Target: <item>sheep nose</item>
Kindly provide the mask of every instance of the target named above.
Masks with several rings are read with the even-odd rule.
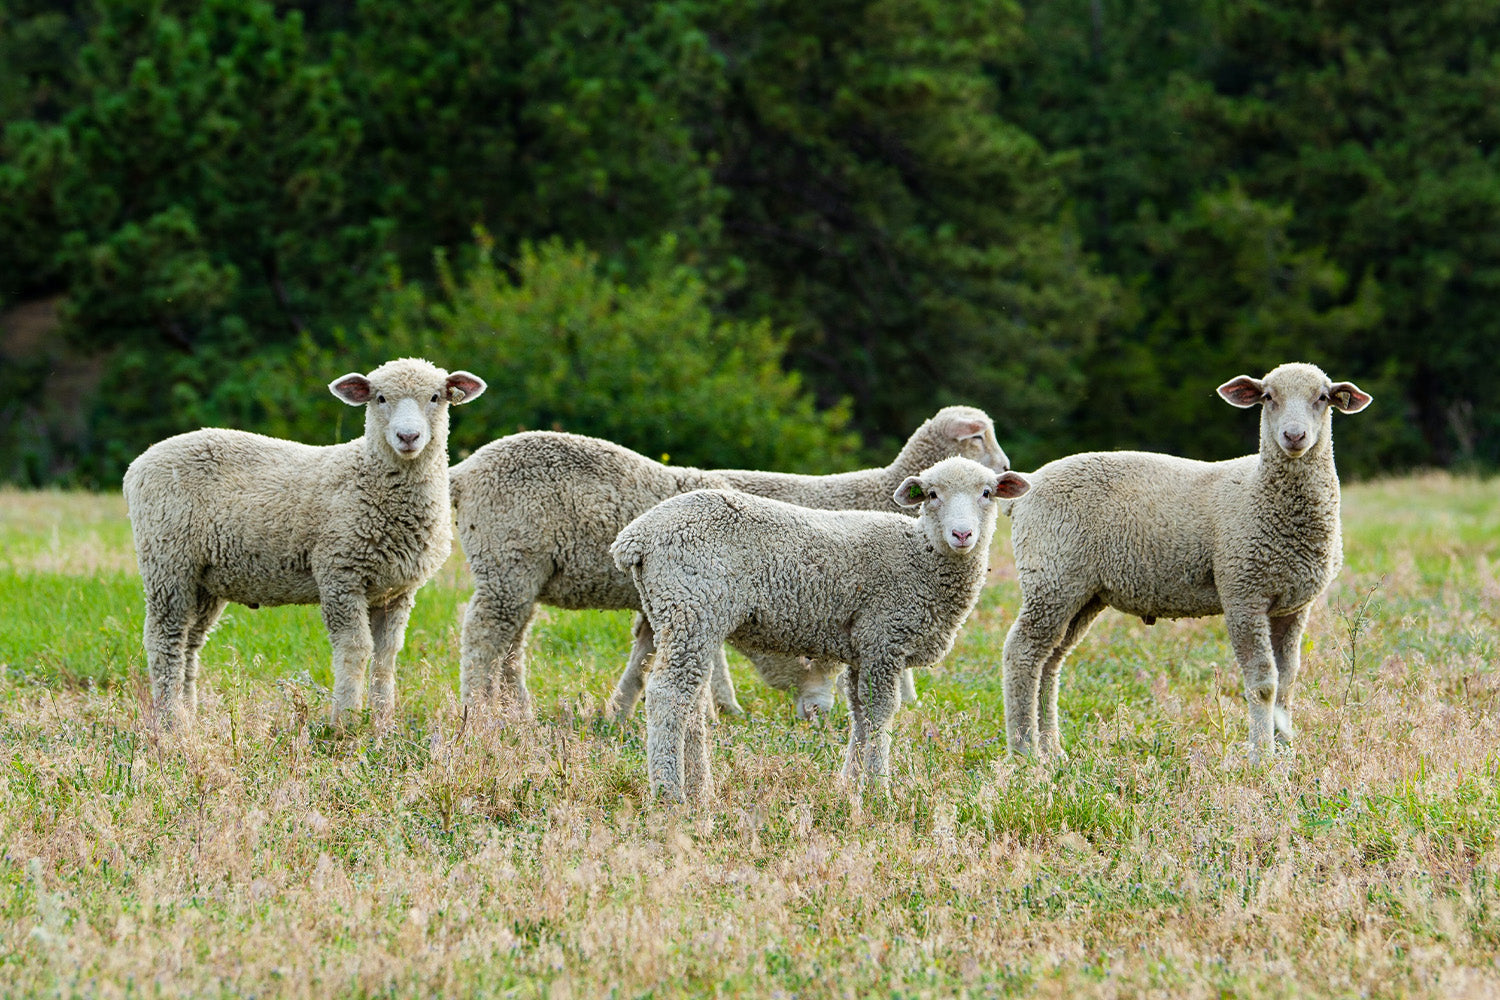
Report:
[[[1307,438],[1307,434],[1306,430],[1298,429],[1286,429],[1282,431],[1282,436],[1284,441],[1288,447],[1295,449],[1301,448],[1304,444]]]
[[[961,546],[969,544],[970,540],[973,536],[973,530],[966,530],[952,529],[951,534],[954,541]]]
[[[419,430],[412,432],[398,432],[397,437],[404,445],[414,445],[421,435]]]

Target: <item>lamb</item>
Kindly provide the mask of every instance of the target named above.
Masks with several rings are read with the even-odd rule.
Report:
[[[629,578],[613,566],[607,550],[622,527],[661,500],[697,488],[735,488],[819,508],[888,508],[890,494],[903,479],[945,457],[961,454],[1003,472],[1010,464],[995,438],[992,421],[981,409],[950,405],[919,426],[890,466],[825,476],[669,467],[616,444],[595,438],[550,431],[522,432],[489,443],[450,470],[458,533],[476,583],[462,626],[460,694],[465,703],[509,697],[523,713],[531,710],[525,682],[525,647],[538,602],[569,609],[640,609],[639,597]],[[758,656],[755,666],[774,687],[798,690],[798,714],[804,717],[831,708],[840,663]],[[631,656],[610,703],[611,716],[623,719],[639,698],[643,665],[654,649],[649,624],[638,617]],[[741,713],[721,652],[713,679],[716,702],[728,713]]]
[[[199,651],[229,600],[250,606],[319,603],[333,650],[333,720],[340,725],[361,705],[365,663],[373,658],[370,704],[377,718],[393,709],[395,664],[417,589],[439,569],[451,552],[452,532],[447,472],[448,409],[479,397],[486,382],[464,370],[450,374],[422,359],[391,360],[367,375],[350,372],[328,386],[344,403],[365,406],[364,436],[335,446],[313,446],[235,430],[205,429],[168,438],[146,449],[126,470],[124,486],[146,600],[144,639],[156,716],[164,728],[177,728],[195,716]]]
[[[1360,412],[1372,399],[1351,382],[1334,382],[1314,364],[1284,364],[1260,379],[1242,375],[1218,387],[1218,394],[1237,408],[1262,404],[1259,454],[1212,463],[1141,452],[1084,453],[1049,463],[1031,475],[1032,491],[1012,505],[1013,548],[1023,601],[1002,653],[1007,737],[1011,750],[1063,756],[1057,717],[1058,678],[1062,662],[1105,606],[1140,617],[1149,625],[1157,619],[1223,615],[1248,700],[1251,757],[1293,738],[1289,699],[1300,665],[1300,641],[1312,606],[1334,578],[1342,563],[1339,484],[1332,449],[1332,411]]]
[[[610,549],[617,567],[633,579],[662,654],[647,680],[647,760],[652,789],[668,799],[706,798],[712,794],[706,733],[709,681],[716,655],[726,641],[748,651],[846,662],[852,726],[842,776],[856,784],[862,773],[883,792],[889,788],[887,762],[901,671],[935,663],[947,653],[981,592],[1000,499],[1023,495],[1028,481],[1016,472],[998,472],[962,457],[950,457],[903,481],[893,495],[899,506],[921,508],[917,518],[875,511],[824,511],[728,490],[698,490],[663,501],[625,526]]]

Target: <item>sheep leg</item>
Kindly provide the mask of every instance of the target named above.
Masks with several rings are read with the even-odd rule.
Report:
[[[860,683],[861,674],[857,667],[851,664],[844,674],[844,685],[850,711],[850,732],[844,765],[841,772],[842,779],[851,785],[858,785],[866,754],[869,730],[862,687]]]
[[[626,666],[606,706],[606,715],[612,721],[619,723],[629,716],[644,689],[645,666],[656,651],[654,631],[644,613],[636,613],[632,623],[632,646]]]
[[[477,586],[465,612],[461,635],[460,696],[462,703],[493,703],[508,687],[518,709],[526,716],[531,716],[531,702],[525,681],[526,672],[525,655],[529,631],[536,612],[534,597],[521,599],[491,581],[504,578],[503,574],[476,572]]]
[[[694,708],[690,711],[684,738],[684,791],[687,799],[698,802],[708,802],[713,798],[714,787],[710,764],[710,745],[708,735],[708,725],[712,709],[710,691],[711,685],[704,685],[699,688]]]
[[[888,793],[890,788],[889,759],[893,721],[900,702],[899,692],[901,667],[893,664],[878,664],[862,671],[857,685],[866,721],[865,778],[882,794]]]
[[[647,741],[646,746],[649,779],[653,793],[673,802],[685,802],[685,792],[697,790],[685,787],[689,776],[684,766],[688,729],[701,709],[700,696],[708,683],[713,664],[713,646],[677,632],[660,636],[661,662],[647,675],[646,690]],[[706,767],[706,742],[700,734],[693,745],[700,757],[693,767]]]
[[[197,697],[196,683],[200,665],[199,654],[226,605],[227,601],[210,594],[200,588],[197,593],[193,619],[186,635],[182,692],[184,707],[189,716],[196,715]]]
[[[397,656],[403,647],[406,628],[414,603],[415,593],[400,594],[384,606],[374,606],[369,609],[370,624],[374,647],[371,671],[370,701],[372,716],[382,719],[392,716],[395,701],[394,688]]]
[[[1008,748],[1015,753],[1045,752],[1048,748],[1042,741],[1039,706],[1044,667],[1055,658],[1053,688],[1062,658],[1057,654],[1075,617],[1091,598],[1072,603],[1042,602],[1026,595],[1027,585],[1023,581],[1023,599],[1021,609],[1007,634],[1002,653],[1004,705]]]
[[[718,710],[732,716],[739,717],[744,715],[745,711],[737,700],[735,689],[729,672],[726,655],[721,645],[716,657],[711,678],[711,685],[714,703]]]
[[[1075,614],[1069,623],[1061,641],[1053,652],[1042,664],[1038,692],[1038,745],[1040,752],[1065,760],[1066,754],[1061,743],[1058,709],[1058,695],[1061,664],[1076,646],[1106,605],[1095,597]]]
[[[1290,714],[1292,689],[1300,669],[1301,641],[1310,612],[1310,607],[1294,614],[1269,619],[1270,636],[1277,674],[1276,706],[1273,712],[1275,742],[1289,746],[1293,743],[1295,733]]]
[[[360,708],[363,697],[364,677],[366,666],[374,651],[374,641],[371,633],[369,605],[362,591],[352,587],[329,586],[319,580],[320,591],[324,595],[321,607],[322,617],[332,645],[334,682],[332,719],[335,726],[347,725],[350,716]]]
[[[1238,605],[1225,607],[1225,621],[1232,647],[1241,669],[1247,701],[1249,721],[1249,747],[1251,759],[1258,760],[1262,754],[1273,749],[1273,713],[1278,697],[1278,683],[1277,668],[1272,649],[1270,620],[1265,612]]]
[[[188,722],[189,717],[184,698],[187,640],[192,628],[195,614],[191,599],[187,595],[195,591],[192,581],[173,581],[162,586],[147,585],[147,601],[143,637],[155,713],[158,724],[165,730],[172,730]]]
[[[915,686],[913,670],[909,668],[901,671],[900,677],[899,702],[903,706],[919,704],[919,698]]]

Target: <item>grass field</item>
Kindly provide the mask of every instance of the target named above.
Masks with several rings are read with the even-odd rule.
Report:
[[[538,723],[462,722],[457,706],[458,618],[468,582],[459,558],[420,594],[398,676],[398,717],[392,728],[333,739],[326,729],[330,656],[315,608],[230,610],[205,651],[201,720],[190,736],[162,739],[146,723],[141,597],[120,497],[0,491],[0,843],[0,995],[95,996],[1071,996],[1492,996],[1500,993],[1500,676],[1496,672],[1500,483],[1429,476],[1350,486],[1345,492],[1346,568],[1310,626],[1299,693],[1297,750],[1260,766],[1246,763],[1240,684],[1218,620],[1145,624],[1107,612],[1063,673],[1062,703],[1070,760],[1048,768],[1005,755],[998,653],[1018,602],[1008,549],[998,548],[984,599],[947,661],[919,678],[922,704],[898,716],[891,799],[852,799],[835,781],[847,726],[842,707],[820,727],[794,722],[790,701],[734,664],[747,718],[717,724],[717,801],[695,812],[651,807],[646,797],[642,718],[606,725],[598,713],[628,650],[625,615],[549,612],[537,629],[531,673]]]

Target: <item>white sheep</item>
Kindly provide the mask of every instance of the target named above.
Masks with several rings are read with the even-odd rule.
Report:
[[[808,507],[896,510],[888,498],[903,479],[951,455],[964,455],[1002,472],[1010,468],[988,415],[973,407],[949,406],[919,426],[890,466],[825,476],[667,466],[606,440],[543,430],[510,435],[487,444],[450,471],[458,533],[475,581],[475,592],[463,618],[460,695],[465,702],[509,697],[525,712],[531,709],[525,681],[525,645],[538,602],[567,609],[640,609],[639,598],[629,578],[614,567],[607,549],[623,526],[661,500],[697,488],[734,488],[794,501]],[[757,656],[755,666],[773,687],[798,691],[798,714],[804,717],[832,706],[834,680],[842,669],[841,663]],[[642,666],[653,650],[649,625],[638,617],[631,656],[609,705],[612,717],[624,718],[640,696]],[[741,713],[721,650],[713,681],[715,699],[726,712]]]
[[[312,446],[235,430],[206,429],[174,436],[150,447],[126,469],[124,486],[146,600],[144,639],[156,715],[168,729],[189,720],[195,712],[199,651],[228,601],[247,605],[318,604],[333,647],[333,719],[338,724],[361,705],[365,663],[374,657],[370,702],[377,717],[393,708],[395,663],[417,589],[439,569],[451,551],[452,528],[447,473],[448,408],[479,397],[486,383],[466,371],[448,373],[421,359],[389,361],[366,376],[353,372],[332,382],[328,388],[345,403],[365,406],[365,435],[333,446]]]
[[[1062,756],[1057,717],[1058,675],[1063,660],[1106,606],[1145,620],[1223,615],[1249,703],[1249,743],[1254,756],[1293,736],[1288,699],[1300,665],[1300,640],[1312,605],[1334,578],[1342,563],[1339,486],[1332,448],[1332,411],[1359,412],[1372,398],[1350,382],[1334,382],[1313,364],[1285,364],[1260,379],[1242,375],[1218,387],[1218,394],[1237,408],[1262,404],[1259,454],[1212,463],[1141,452],[1084,453],[1052,462],[1031,474],[1032,491],[1012,505],[1013,545],[1023,603],[1002,650],[1007,740],[1012,750]]]
[[[981,593],[1000,499],[1025,493],[1027,479],[954,456],[904,480],[893,494],[898,505],[921,508],[916,519],[885,512],[816,510],[729,490],[699,490],[663,501],[624,528],[610,550],[618,567],[632,577],[659,645],[659,659],[647,680],[647,760],[652,789],[673,800],[711,795],[706,732],[710,677],[716,654],[726,641],[749,651],[846,662],[851,728],[843,776],[856,783],[861,773],[883,790],[889,786],[887,760],[901,671],[933,664],[946,654]]]

